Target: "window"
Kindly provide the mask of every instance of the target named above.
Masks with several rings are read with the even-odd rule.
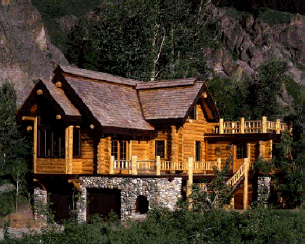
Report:
[[[196,119],[196,105],[194,105],[194,106],[190,112],[190,114],[189,118],[192,119]]]
[[[115,157],[116,160],[126,160],[128,158],[127,151],[128,145],[127,141],[122,141],[112,140],[111,143],[111,155]]]
[[[236,159],[241,159],[246,158],[247,154],[246,156],[246,144],[244,143],[242,144],[240,144],[236,145]]]
[[[81,142],[80,129],[74,127],[73,130],[73,157],[76,158],[81,156]]]
[[[155,154],[156,156],[160,156],[160,158],[165,158],[165,141],[157,140],[159,141],[155,141]]]
[[[201,161],[201,145],[200,141],[196,141],[196,161]]]
[[[55,157],[64,158],[65,156],[65,133],[64,129],[60,130],[53,131],[49,128],[39,128],[38,131],[38,141],[37,145],[38,149],[38,154],[37,156],[42,158],[49,157]]]

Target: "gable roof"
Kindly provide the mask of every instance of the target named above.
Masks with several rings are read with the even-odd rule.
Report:
[[[130,86],[121,86],[113,83],[92,81],[83,79],[80,77],[65,77],[65,79],[89,110],[98,122],[105,127],[112,127],[145,130],[154,130],[154,127],[144,120],[136,90]]]
[[[56,109],[61,111],[62,115],[77,117],[81,117],[81,115],[77,108],[76,108],[66,96],[64,92],[60,89],[56,88],[52,82],[40,79],[35,85],[34,87],[17,113],[17,116],[31,108],[26,104],[30,101],[35,101],[36,99],[36,94],[37,90],[42,89],[48,100],[52,99],[51,100],[52,104],[54,104]]]
[[[148,90],[148,85],[141,89],[140,90],[141,86],[137,87],[143,111],[144,116],[146,120],[173,119],[182,119],[186,117],[188,111],[193,104],[195,100],[198,96],[204,89],[203,82],[197,82],[195,78],[192,79],[186,79],[170,81],[164,81],[159,84],[154,84]],[[173,85],[175,82],[177,85]]]
[[[96,80],[105,81],[118,84],[133,86],[137,86],[136,85],[141,82],[136,80],[120,77],[106,73],[88,70],[75,67],[72,66],[58,65],[54,72],[54,73],[58,72],[62,72],[76,76],[93,79]]]

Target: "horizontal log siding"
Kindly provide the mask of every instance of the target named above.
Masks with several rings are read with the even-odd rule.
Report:
[[[36,163],[36,173],[51,174],[64,174],[66,173],[66,169],[65,160],[64,158],[37,158]]]
[[[89,136],[87,131],[82,130],[81,133],[81,157],[79,158],[73,158],[72,162],[72,170],[73,174],[92,174],[94,170],[94,162],[93,160],[94,156],[93,139]]]
[[[221,167],[222,169],[225,165],[226,161],[229,157],[233,155],[233,146],[229,147],[230,143],[229,141],[219,141],[221,142],[209,143],[208,142],[208,146],[207,150],[208,150],[206,161],[215,161],[218,159],[216,158],[221,158]],[[218,146],[221,150],[221,151],[220,155],[216,155],[216,149]]]
[[[105,138],[101,138],[99,143],[98,146],[98,153],[97,158],[98,156],[97,164],[98,164],[97,168],[98,173],[103,174],[108,174],[109,172],[109,167],[111,155],[111,137],[107,137]]]
[[[152,151],[152,143],[149,141],[142,141],[132,140],[131,142],[130,140],[131,146],[131,156],[137,156],[138,160],[147,160],[154,159],[154,156],[153,158],[149,158],[151,157],[151,152],[149,151]]]
[[[186,122],[182,127],[178,129],[178,148],[182,148],[181,152],[179,156],[179,159],[183,159],[181,160],[186,162],[188,157],[192,157],[195,159],[196,155],[195,154],[195,150],[196,141],[200,141],[201,143],[201,161],[205,161],[205,149],[204,136],[206,129],[207,122],[206,121],[204,114],[200,105],[196,105],[197,117],[196,119]],[[179,135],[180,132],[180,137]]]

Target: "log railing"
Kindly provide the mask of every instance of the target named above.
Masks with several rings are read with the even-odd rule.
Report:
[[[139,173],[150,173],[148,174],[154,173],[157,175],[161,175],[161,172],[172,171],[183,171],[188,173],[190,169],[190,164],[192,164],[191,168],[192,172],[197,173],[202,173],[206,174],[209,171],[213,171],[215,166],[219,171],[221,168],[221,159],[219,158],[215,161],[196,161],[191,163],[192,157],[189,157],[188,161],[161,161],[159,156],[154,160],[137,160],[137,156],[133,156],[131,160],[116,160],[113,155],[111,157],[109,172],[110,174],[114,174],[115,172],[128,171],[129,173],[137,175]]]
[[[271,121],[267,121],[267,117],[263,116],[261,120],[245,121],[245,119],[241,117],[240,121],[230,121],[226,122],[222,119],[220,119],[219,124],[219,134],[235,134],[256,133],[274,133],[279,134],[284,131],[291,133],[291,128],[286,125],[288,124],[283,123],[282,124],[280,119],[277,119],[276,122]]]

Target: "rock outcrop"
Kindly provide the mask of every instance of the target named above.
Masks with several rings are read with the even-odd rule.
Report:
[[[224,9],[218,8],[211,3],[206,6],[207,13],[210,13],[210,17],[218,21],[221,28],[222,41],[224,46],[221,50],[217,50],[212,53],[211,50],[206,50],[208,60],[207,64],[215,73],[224,78],[231,77],[237,79],[246,78],[244,77],[252,78],[257,74],[259,66],[264,62],[272,58],[276,58],[280,61],[289,61],[289,69],[287,73],[295,81],[300,84],[304,84],[304,72],[296,67],[295,62],[303,66],[305,65],[304,61],[305,45],[304,24],[300,15],[297,15],[291,19],[290,24],[283,24],[269,25],[260,20],[256,20],[250,15],[244,18],[243,21],[239,21],[227,15]],[[233,52],[235,58],[233,61]],[[291,60],[295,61],[292,64]]]
[[[33,80],[41,78],[48,79],[51,77],[53,68],[59,63],[64,64],[68,64],[68,63],[61,51],[52,44],[42,21],[41,16],[37,9],[32,5],[30,0],[20,0],[16,1],[10,0],[1,0],[0,5],[0,82],[2,82],[6,79],[15,84],[19,105],[25,99],[34,84]]]

